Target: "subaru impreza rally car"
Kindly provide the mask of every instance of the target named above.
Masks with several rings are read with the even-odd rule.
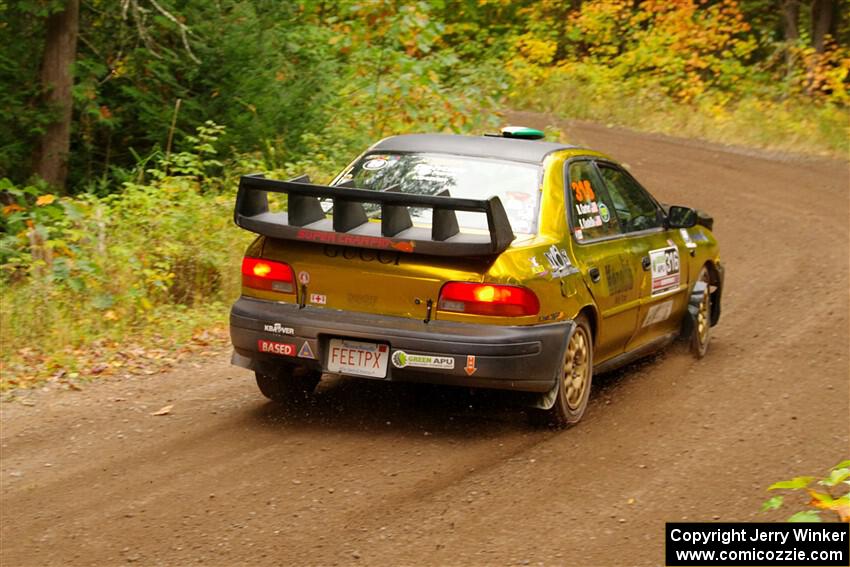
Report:
[[[655,351],[681,336],[699,358],[707,352],[711,327],[719,322],[723,272],[711,217],[692,208],[659,204],[621,165],[603,154],[586,148],[542,141],[541,132],[514,126],[497,135],[479,136],[420,134],[395,136],[379,141],[351,163],[328,185],[315,185],[305,176],[281,182],[253,174],[241,178],[235,209],[235,224],[259,235],[248,248],[242,264],[242,295],[232,307],[230,322],[234,364],[254,371],[261,393],[277,402],[295,402],[310,394],[324,372],[387,381],[407,381],[512,390],[528,404],[532,420],[561,427],[579,422],[587,406],[593,376]],[[286,210],[270,210],[269,192],[286,194]]]

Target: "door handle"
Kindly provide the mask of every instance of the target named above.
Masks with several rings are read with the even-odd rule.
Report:
[[[599,281],[601,276],[600,271],[597,267],[591,267],[588,272],[591,279],[594,283],[598,282]]]
[[[644,256],[641,261],[642,267],[644,271],[648,271],[650,269],[651,265],[651,261],[649,257],[650,256]]]

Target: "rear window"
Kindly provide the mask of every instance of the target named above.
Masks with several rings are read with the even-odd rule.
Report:
[[[392,154],[382,153],[365,155],[346,170],[335,181],[336,185],[345,184],[357,188],[381,191],[398,184],[400,192],[433,196],[447,190],[450,197],[485,199],[494,196],[500,197],[514,232],[522,234],[531,234],[535,233],[539,198],[540,166],[509,161],[436,154]],[[459,227],[483,230],[488,230],[486,214],[458,211],[457,215]],[[418,225],[431,224],[432,209],[410,207],[412,221]],[[365,205],[370,217],[378,219],[380,210],[378,205]]]

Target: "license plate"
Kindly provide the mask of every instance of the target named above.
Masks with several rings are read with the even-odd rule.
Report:
[[[258,348],[259,352],[289,356],[296,356],[296,345],[294,344],[258,339]]]
[[[330,372],[377,378],[386,378],[389,356],[389,345],[339,339],[331,339],[329,343],[328,356],[328,371]]]

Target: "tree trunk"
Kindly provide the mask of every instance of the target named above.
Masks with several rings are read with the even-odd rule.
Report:
[[[832,31],[835,9],[835,0],[813,0],[811,8],[812,36],[812,45],[818,53],[823,53],[825,45],[825,36]]]
[[[799,9],[799,0],[782,0],[782,13],[783,19],[784,39],[787,41],[796,41],[799,37],[798,23]]]
[[[41,77],[42,85],[46,92],[45,101],[50,110],[57,113],[56,120],[48,126],[43,136],[35,157],[34,172],[56,188],[64,191],[68,168],[72,112],[72,88],[73,84],[72,65],[75,60],[79,18],[79,0],[68,0],[63,11],[53,13],[48,17],[46,43],[42,62]]]

